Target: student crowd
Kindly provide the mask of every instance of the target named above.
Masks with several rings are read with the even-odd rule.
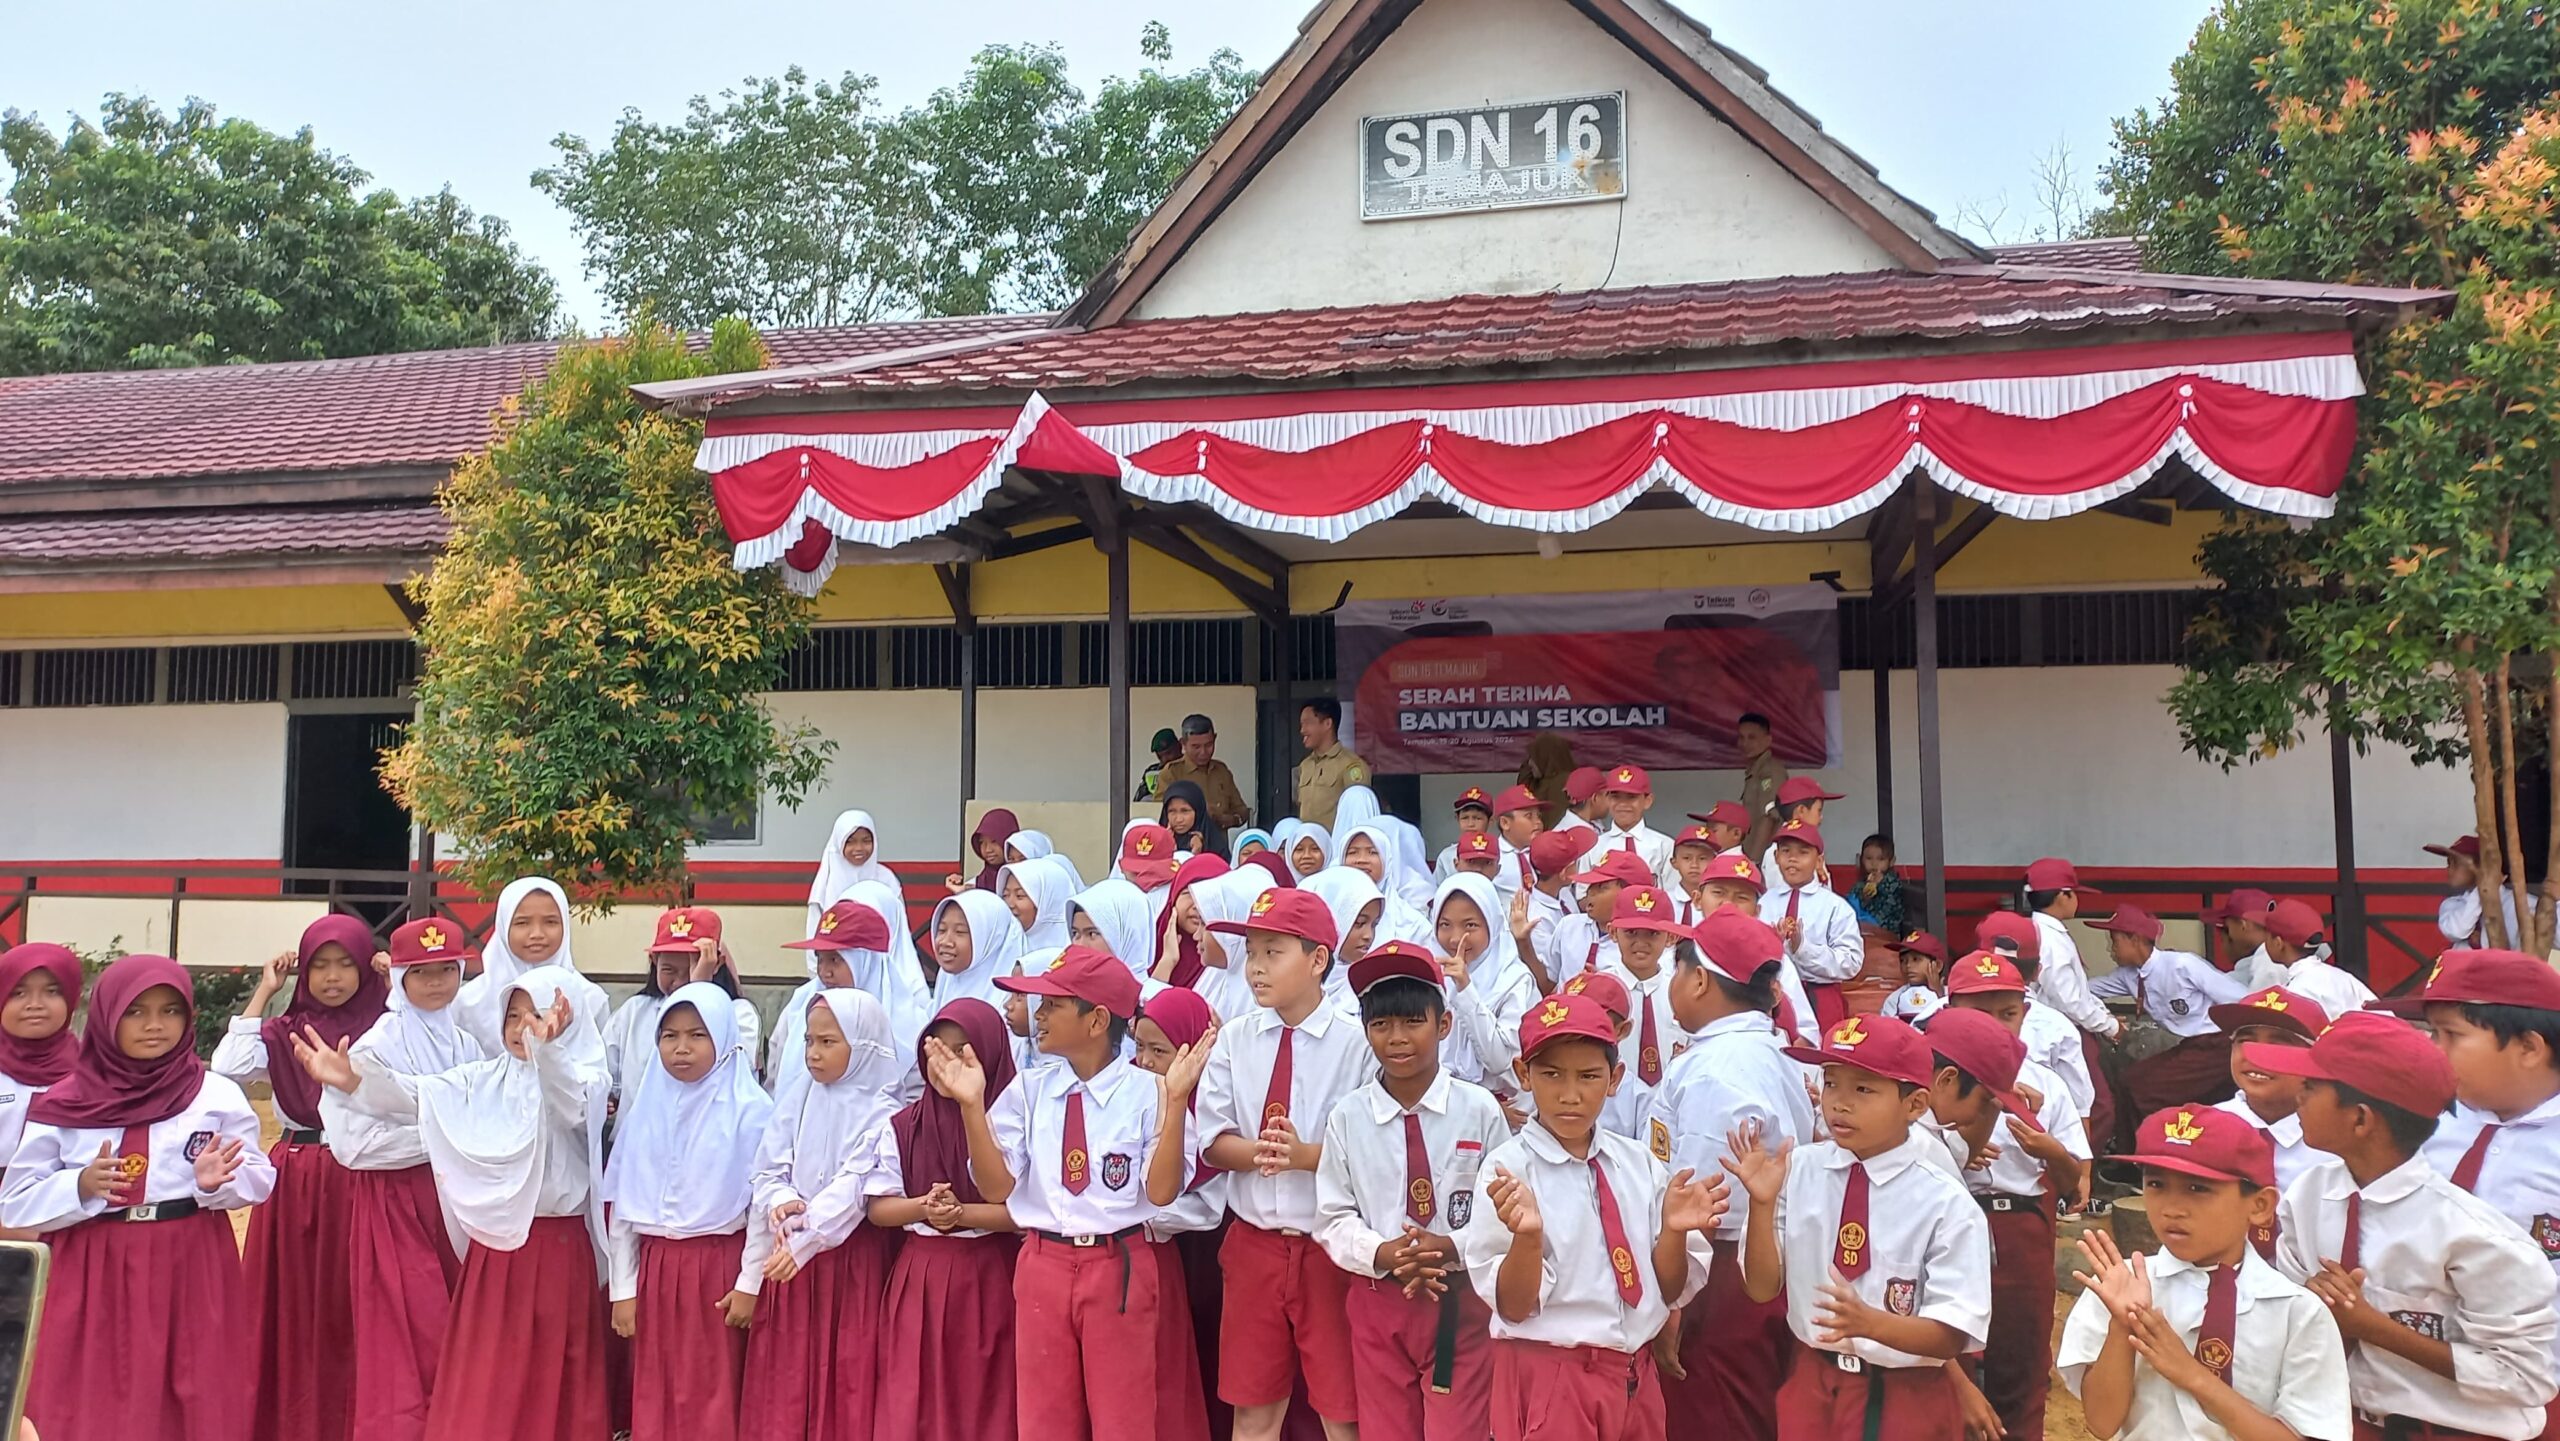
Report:
[[[2309,908],[2236,894],[2217,918],[2254,951],[2232,972],[2161,946],[2161,924],[2129,904],[2100,920],[2119,968],[2093,985],[2066,924],[2089,890],[2061,860],[2027,869],[2027,913],[1989,916],[1964,955],[1915,930],[1900,941],[1906,985],[1873,1014],[1848,1002],[1882,886],[1830,887],[1814,781],[1772,784],[1763,815],[1727,802],[1664,835],[1640,766],[1576,773],[1558,829],[1526,788],[1460,797],[1461,837],[1428,865],[1419,832],[1349,785],[1329,824],[1239,830],[1223,853],[1151,820],[1124,831],[1113,874],[1089,885],[1041,834],[1003,825],[915,942],[869,815],[840,819],[809,896],[808,972],[764,1040],[708,908],[661,915],[644,990],[615,1009],[571,957],[563,890],[541,878],[508,886],[482,949],[440,917],[402,924],[379,956],[360,921],[318,921],[201,1063],[184,969],[131,955],[99,975],[77,1039],[78,958],[41,942],[0,956],[0,1224],[55,1247],[27,1414],[48,1441],[604,1440],[1195,1441],[1199,1438],[1918,1441],[2041,1436],[2048,1385],[2074,1390],[2095,1436],[2383,1441],[2550,1436],[2560,1231],[2560,972],[2525,954],[2457,946],[2395,1017],[2327,959]],[[2125,1256],[2098,1230],[2078,1244],[2084,1289],[2053,1346],[2056,1215],[2088,1198],[2095,1136],[2139,1178],[2158,1250]],[[2127,995],[2175,1041],[2111,1080],[2107,994]],[[242,1086],[262,1079],[285,1129],[269,1153]],[[243,1253],[224,1212],[254,1206]]]

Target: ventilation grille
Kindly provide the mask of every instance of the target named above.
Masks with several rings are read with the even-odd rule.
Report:
[[[404,639],[297,644],[293,652],[292,694],[298,699],[393,699],[415,684],[419,662],[415,644]]]
[[[31,653],[33,669],[33,705],[55,707],[149,704],[153,698],[155,669],[160,651],[150,648],[118,649],[45,650]]]
[[[0,708],[16,707],[21,703],[25,670],[25,663],[22,654],[17,652],[0,652]]]
[[[279,647],[272,645],[180,646],[170,649],[168,699],[171,704],[198,704],[272,702],[277,698],[280,666]]]
[[[1246,684],[1246,621],[1239,619],[1133,621],[1131,625],[1131,682],[1133,686],[1234,686]],[[1104,684],[1108,677],[1109,629],[1106,623],[1083,626],[1081,645],[1084,674],[1089,684]]]
[[[2174,665],[2183,659],[2185,629],[2201,598],[2198,591],[2127,591],[1941,596],[1938,601],[1939,662],[1942,669],[2086,666]],[[1873,669],[1877,637],[1871,632],[1872,601],[1847,597],[1840,604],[1841,664],[1846,669]],[[1916,664],[1911,607],[1907,601],[1891,610],[1882,641],[1887,665],[1908,670]]]
[[[784,661],[784,679],[780,689],[794,692],[872,690],[879,685],[879,650],[876,630],[852,628],[815,629]]]

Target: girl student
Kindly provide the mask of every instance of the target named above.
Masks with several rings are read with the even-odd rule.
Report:
[[[878,1001],[862,991],[830,989],[811,1002],[804,1020],[807,1080],[775,1108],[762,1138],[752,1180],[746,1258],[762,1296],[748,1342],[747,1369],[756,1382],[746,1391],[737,1429],[743,1441],[866,1441],[873,1435],[880,1313],[897,1232],[865,1224],[867,1194],[896,1187],[894,1173],[885,1180],[877,1156],[908,1060],[891,1045],[890,1020]]]
[[[969,1171],[966,1130],[958,1104],[937,1088],[931,1087],[895,1114],[880,1146],[878,1176],[896,1184],[868,1201],[867,1216],[873,1227],[906,1231],[887,1283],[878,1360],[878,1417],[873,1441],[1013,1441],[1016,1436],[1013,1269],[1019,1239],[1005,1206],[986,1201]],[[1017,1074],[1003,1020],[989,1003],[964,997],[941,1008],[925,1036],[981,1058],[990,1095],[1000,1095]],[[915,1048],[921,1069],[925,1041]]]
[[[1302,882],[1331,864],[1333,845],[1331,833],[1326,826],[1312,822],[1304,822],[1297,833],[1286,841],[1286,854],[1291,871]]]
[[[806,1077],[804,1024],[810,1002],[824,989],[858,989],[875,996],[889,1015],[893,1037],[903,1043],[920,1034],[933,1009],[927,970],[911,935],[901,892],[895,885],[867,879],[853,884],[832,902],[806,941],[786,943],[784,948],[806,952],[809,979],[788,998],[776,1016],[765,1071],[769,1090],[778,1100]]]
[[[367,1033],[386,1011],[389,984],[372,963],[376,948],[370,926],[352,915],[328,915],[305,928],[296,951],[268,961],[257,986],[211,1056],[211,1069],[243,1086],[268,1080],[283,1131],[269,1155],[278,1175],[271,1200],[251,1213],[243,1260],[256,1305],[256,1413],[259,1437],[280,1441],[345,1441],[354,1426],[352,1324],[354,1297],[349,1269],[353,1177],[325,1144],[319,1085],[293,1060],[289,1038],[309,1028],[333,1048]],[[265,1018],[266,1006],[289,974],[292,1000],[280,1015]]]
[[[1072,869],[1055,857],[1039,857],[1008,864],[999,875],[998,894],[1021,926],[1027,949],[1062,948],[1067,944],[1067,910],[1073,895],[1078,889]]]
[[[1218,1018],[1235,1018],[1248,1013],[1256,1005],[1245,971],[1245,950],[1239,937],[1214,931],[1216,924],[1242,921],[1259,898],[1277,887],[1266,869],[1249,864],[1189,890],[1190,914],[1183,922],[1186,935],[1196,944],[1200,967],[1188,985]]]
[[[1224,830],[1209,813],[1204,791],[1196,781],[1175,781],[1166,787],[1158,822],[1173,835],[1177,849],[1187,855],[1215,857],[1223,862],[1228,858],[1228,842]]]
[[[1350,962],[1364,956],[1372,945],[1391,938],[1381,933],[1381,922],[1390,901],[1366,872],[1350,866],[1328,868],[1309,878],[1299,887],[1324,901],[1335,922],[1338,941],[1334,963],[1325,977],[1326,992],[1333,1003],[1356,1010],[1357,1002],[1348,985],[1347,974]],[[1415,929],[1427,929],[1427,924],[1416,918]]]
[[[775,1104],[755,1079],[726,991],[697,980],[675,988],[657,1014],[653,1049],[635,1065],[602,1183],[608,1210],[609,1297],[614,1332],[632,1342],[632,1441],[736,1441],[747,1334],[757,1303],[757,1280],[745,1273],[744,1252],[753,1170]]]
[[[1161,983],[1189,988],[1199,976],[1203,966],[1197,933],[1200,923],[1195,888],[1229,874],[1229,865],[1221,855],[1204,854],[1191,857],[1177,871],[1155,929],[1154,942],[1148,953],[1149,976]]]
[[[259,1120],[237,1083],[206,1070],[193,1049],[194,1000],[188,972],[165,956],[133,955],[115,961],[100,976],[72,1070],[30,1105],[24,1132],[0,1188],[0,1224],[40,1234],[52,1247],[51,1279],[36,1344],[24,1415],[49,1441],[247,1441],[252,1427],[254,1328],[227,1210],[258,1204],[271,1194],[276,1172],[257,1147]]]
[[[1405,940],[1428,946],[1432,930],[1425,912],[1410,899],[1395,832],[1382,823],[1372,822],[1355,826],[1341,835],[1337,865],[1364,874],[1379,888],[1384,902],[1374,941]]]
[[[455,1017],[492,1058],[505,1051],[502,1024],[508,986],[537,967],[557,970],[557,989],[570,997],[573,1012],[586,1020],[585,1033],[599,1037],[612,1008],[604,990],[578,972],[570,949],[568,900],[561,887],[547,878],[525,877],[510,883],[501,892],[479,973],[465,982]]]
[[[1518,955],[1495,884],[1481,875],[1460,873],[1439,884],[1432,909],[1433,949],[1444,975],[1444,994],[1453,1023],[1441,1046],[1441,1066],[1450,1074],[1508,1097],[1517,1089],[1513,1063],[1517,1056],[1521,1021],[1538,997],[1531,973]]]
[[[0,954],[0,1158],[15,1152],[32,1100],[70,1073],[79,1050],[79,1038],[69,1027],[84,985],[80,957],[65,946],[39,942],[19,945]]]
[[[502,1434],[546,1441],[588,1441],[611,1432],[605,1358],[607,1321],[599,1274],[602,1225],[596,1172],[608,1079],[593,1015],[578,1011],[564,967],[533,966],[506,985],[499,996],[500,1048],[495,1055],[432,1074],[411,1075],[354,1063],[350,1049],[330,1050],[300,1036],[294,1049],[315,1078],[349,1096],[353,1105],[390,1121],[417,1123],[444,1203],[470,1242],[428,1405],[424,1441],[477,1441]]]
[[[1069,890],[1082,890],[1084,884],[1080,873],[1071,858],[1058,851],[1052,838],[1044,832],[1026,829],[1017,831],[1006,843],[1008,865],[1037,860],[1050,860],[1062,867],[1069,881]]]
[[[971,852],[982,864],[974,880],[956,871],[945,878],[946,889],[955,895],[969,888],[993,892],[998,871],[1009,861],[1007,847],[1010,840],[1021,828],[1015,815],[1010,809],[994,808],[982,814],[969,840]]]
[[[813,931],[824,911],[858,881],[877,881],[896,889],[900,881],[889,867],[877,859],[878,835],[876,824],[868,811],[847,809],[836,818],[827,845],[818,858],[818,866],[808,894],[809,924]]]
[[[1160,1299],[1157,1357],[1159,1441],[1175,1441],[1203,1434],[1224,1438],[1232,1432],[1233,1407],[1217,1399],[1218,1334],[1224,1287],[1218,1252],[1226,1234],[1228,1173],[1202,1161],[1186,1191],[1147,1223],[1148,1238],[1163,1243],[1153,1248],[1158,1262]],[[1145,999],[1131,1031],[1137,1067],[1161,1078],[1183,1048],[1198,1045],[1217,1021],[1206,998],[1191,990],[1167,989]]]
[[[734,1023],[752,1070],[761,1049],[762,1020],[753,1002],[741,996],[735,963],[721,938],[722,922],[716,911],[700,907],[678,907],[661,912],[648,954],[646,976],[642,989],[622,1003],[603,1026],[607,1066],[618,1099],[646,1066],[648,1054],[656,1048],[655,1025],[666,998],[683,985],[698,982],[712,984],[728,997]]]
[[[931,999],[937,1009],[957,999],[972,998],[994,1002],[998,999],[994,981],[1010,972],[1023,951],[1024,933],[1009,909],[991,889],[962,891],[936,904],[929,930],[936,970],[931,979]]]

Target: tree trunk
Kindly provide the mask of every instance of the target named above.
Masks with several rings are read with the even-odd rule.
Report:
[[[2513,724],[2514,699],[2511,657],[2501,655],[2497,669],[2497,720],[2499,733],[2498,782],[2503,813],[2501,854],[2511,861],[2507,882],[2524,933],[2513,937],[2509,943],[2519,949],[2529,949],[2533,926],[2524,920],[2532,913],[2526,866],[2523,861],[2525,841],[2522,831],[2517,784],[2518,761]]]
[[[2493,947],[2509,947],[2499,896],[2504,884],[2499,817],[2494,784],[2495,758],[2491,748],[2483,676],[2467,663],[2476,651],[2476,642],[2467,636],[2456,647],[2465,662],[2458,671],[2463,697],[2463,715],[2474,790],[2476,832],[2480,842],[2477,884],[2482,902],[2484,937]]]
[[[2546,792],[2551,798],[2546,846],[2546,872],[2541,906],[2524,918],[2524,926],[2531,940],[2528,950],[2538,956],[2549,956],[2555,941],[2555,925],[2560,925],[2560,744],[2553,744],[2553,738],[2545,739]],[[2560,649],[2543,654],[2546,678],[2546,731],[2560,731]],[[2548,514],[2553,523],[2560,523],[2560,460],[2550,466],[2551,496]],[[2560,585],[2552,586],[2548,599],[2552,633],[2560,635]]]

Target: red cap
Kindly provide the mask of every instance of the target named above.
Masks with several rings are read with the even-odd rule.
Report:
[[[1455,845],[1455,859],[1463,861],[1472,858],[1490,858],[1498,861],[1499,853],[1497,841],[1491,833],[1478,831],[1461,834]]]
[[[1988,1089],[1999,1106],[2033,1125],[2038,1124],[2035,1112],[2016,1091],[2016,1083],[2027,1053],[2023,1041],[1986,1013],[1950,1007],[1931,1014],[1923,1036],[1931,1050]]]
[[[1630,886],[1651,886],[1655,879],[1654,874],[1634,852],[1625,850],[1614,850],[1607,853],[1599,864],[1572,877],[1572,883],[1584,886],[1615,882]]]
[[[1331,910],[1321,896],[1312,891],[1293,889],[1273,889],[1256,898],[1244,920],[1211,922],[1208,928],[1219,933],[1243,935],[1257,930],[1288,935],[1332,949],[1340,942]]]
[[[1178,847],[1171,830],[1161,825],[1149,823],[1133,827],[1124,836],[1118,858],[1118,865],[1123,874],[1147,889],[1165,883],[1178,864]]]
[[[1124,1020],[1134,1019],[1140,1007],[1140,985],[1129,967],[1108,954],[1085,946],[1070,946],[1063,950],[1049,969],[1036,976],[997,976],[994,984],[1000,989],[1021,994],[1070,997],[1095,1005]]]
[[[2088,923],[2095,929],[2132,935],[2156,943],[2160,941],[2164,933],[2163,923],[2141,907],[2128,902],[2120,904],[2114,914]]]
[[[2418,998],[2418,1004],[2487,1004],[2560,1011],[2560,975],[2546,961],[2526,953],[2500,949],[2465,949],[2444,954],[2430,974]]]
[[[1521,811],[1542,809],[1542,803],[1536,794],[1528,786],[1515,784],[1495,797],[1491,809],[1497,817]]]
[[[2137,1126],[2135,1150],[2127,1159],[2143,1166],[2211,1180],[2234,1180],[2261,1189],[2275,1186],[2273,1145],[2266,1134],[2238,1114],[2204,1106],[2178,1106],[2154,1113]]]
[[[1746,882],[1755,892],[1766,889],[1765,880],[1758,866],[1748,857],[1737,851],[1722,852],[1710,861],[1701,876],[1701,886],[1715,882],[1728,880]]]
[[[1688,934],[1677,918],[1677,908],[1668,894],[1650,883],[1628,886],[1619,893],[1612,915],[1611,927],[1615,929],[1648,930],[1677,936]]]
[[[696,951],[700,940],[719,940],[723,932],[718,913],[706,908],[675,908],[663,912],[658,919],[655,938],[649,949],[651,954]]]
[[[1976,951],[1956,962],[1945,979],[1949,996],[1995,992],[2025,992],[2026,984],[2022,972],[2012,960],[1991,951]]]
[[[2481,847],[2477,835],[2465,835],[2446,845],[2428,845],[2421,848],[2427,853],[2447,858],[2459,857],[2476,862],[2479,858]]]
[[[2067,890],[2096,894],[2096,888],[2079,882],[2074,865],[2066,860],[2048,857],[2031,862],[2026,869],[2025,879],[2026,889],[2033,891]]]
[[[2409,1023],[2377,1012],[2357,1011],[2338,1017],[2307,1047],[2253,1043],[2241,1047],[2245,1063],[2262,1071],[2333,1082],[2419,1115],[2434,1116],[2454,1100],[2455,1085],[2448,1061],[2428,1035]]]
[[[2218,1028],[2227,1032],[2255,1026],[2282,1029],[2299,1035],[2304,1041],[2315,1040],[2331,1021],[2324,1008],[2314,1000],[2282,987],[2270,987],[2239,1002],[2218,1004],[2208,1008],[2208,1017]]]
[[[1528,848],[1531,866],[1541,880],[1573,871],[1588,847],[1588,840],[1578,833],[1581,827],[1569,829],[1545,831],[1535,837]]]
[[[1785,946],[1773,928],[1754,918],[1729,909],[1719,911],[1697,924],[1692,934],[1699,955],[1712,970],[1739,984],[1749,985],[1760,973],[1781,963]]]
[[[1977,948],[1988,950],[2005,950],[2025,959],[2040,959],[2040,935],[2031,919],[2013,912],[1996,911],[1985,916],[1976,926],[1975,941]]]
[[[1706,827],[1701,824],[1694,824],[1679,831],[1675,837],[1675,849],[1680,846],[1697,845],[1706,847],[1712,852],[1720,849],[1708,835]]]
[[[1570,773],[1566,783],[1566,793],[1569,803],[1577,806],[1583,804],[1600,791],[1602,772],[1593,767],[1580,767]]]
[[[2230,892],[2221,903],[2207,907],[2200,917],[2208,924],[2218,925],[2233,919],[2262,921],[2273,904],[2273,897],[2267,892],[2253,888],[2242,888]]]
[[[1819,781],[1809,777],[1792,777],[1781,783],[1776,795],[1776,803],[1781,807],[1817,800],[1828,802],[1844,799],[1843,794],[1828,792]]]
[[[1602,782],[1602,791],[1646,795],[1651,794],[1651,786],[1648,774],[1642,767],[1622,764],[1607,771]]]
[[[1751,819],[1749,812],[1737,801],[1725,800],[1717,802],[1706,813],[1689,813],[1688,818],[1705,825],[1720,824],[1747,831],[1750,827]]]
[[[2289,897],[2278,901],[2267,912],[2264,923],[2270,933],[2298,947],[2307,947],[2320,937],[2325,923],[2320,913],[2303,901]]]
[[[1851,1016],[1831,1028],[1818,1048],[1796,1045],[1782,1048],[1788,1058],[1810,1065],[1842,1064],[1871,1072],[1886,1079],[1926,1087],[1934,1077],[1929,1043],[1908,1024],[1888,1016]]]
[[[1931,957],[1944,966],[1948,959],[1947,949],[1942,941],[1934,935],[1925,931],[1914,930],[1894,944],[1897,951],[1916,953]]]
[[[1624,1020],[1632,1014],[1632,1002],[1625,985],[1609,973],[1593,969],[1586,969],[1570,978],[1561,989],[1560,994],[1568,996],[1584,996],[1598,1003],[1613,1019]]]
[[[884,952],[891,942],[888,927],[879,913],[867,905],[847,899],[837,901],[823,914],[818,932],[805,940],[784,943],[786,949]]]
[[[477,957],[469,947],[463,928],[447,919],[430,917],[401,925],[392,933],[387,948],[390,964],[395,967],[448,962],[465,962]]]
[[[1521,1055],[1525,1059],[1556,1040],[1578,1037],[1613,1046],[1617,1043],[1616,1029],[1602,1004],[1588,995],[1553,994],[1530,1006],[1521,1023]]]
[[[1826,849],[1818,827],[1799,818],[1788,822],[1779,828],[1774,837],[1774,844],[1779,845],[1795,842],[1809,846],[1819,853]]]
[[[1490,814],[1493,809],[1491,797],[1482,787],[1470,785],[1457,796],[1453,805],[1453,810],[1461,810],[1472,807],[1486,810]]]
[[[1348,970],[1348,984],[1355,997],[1382,981],[1400,977],[1423,982],[1436,988],[1445,982],[1445,975],[1436,958],[1424,948],[1409,941],[1393,940],[1374,946]]]

